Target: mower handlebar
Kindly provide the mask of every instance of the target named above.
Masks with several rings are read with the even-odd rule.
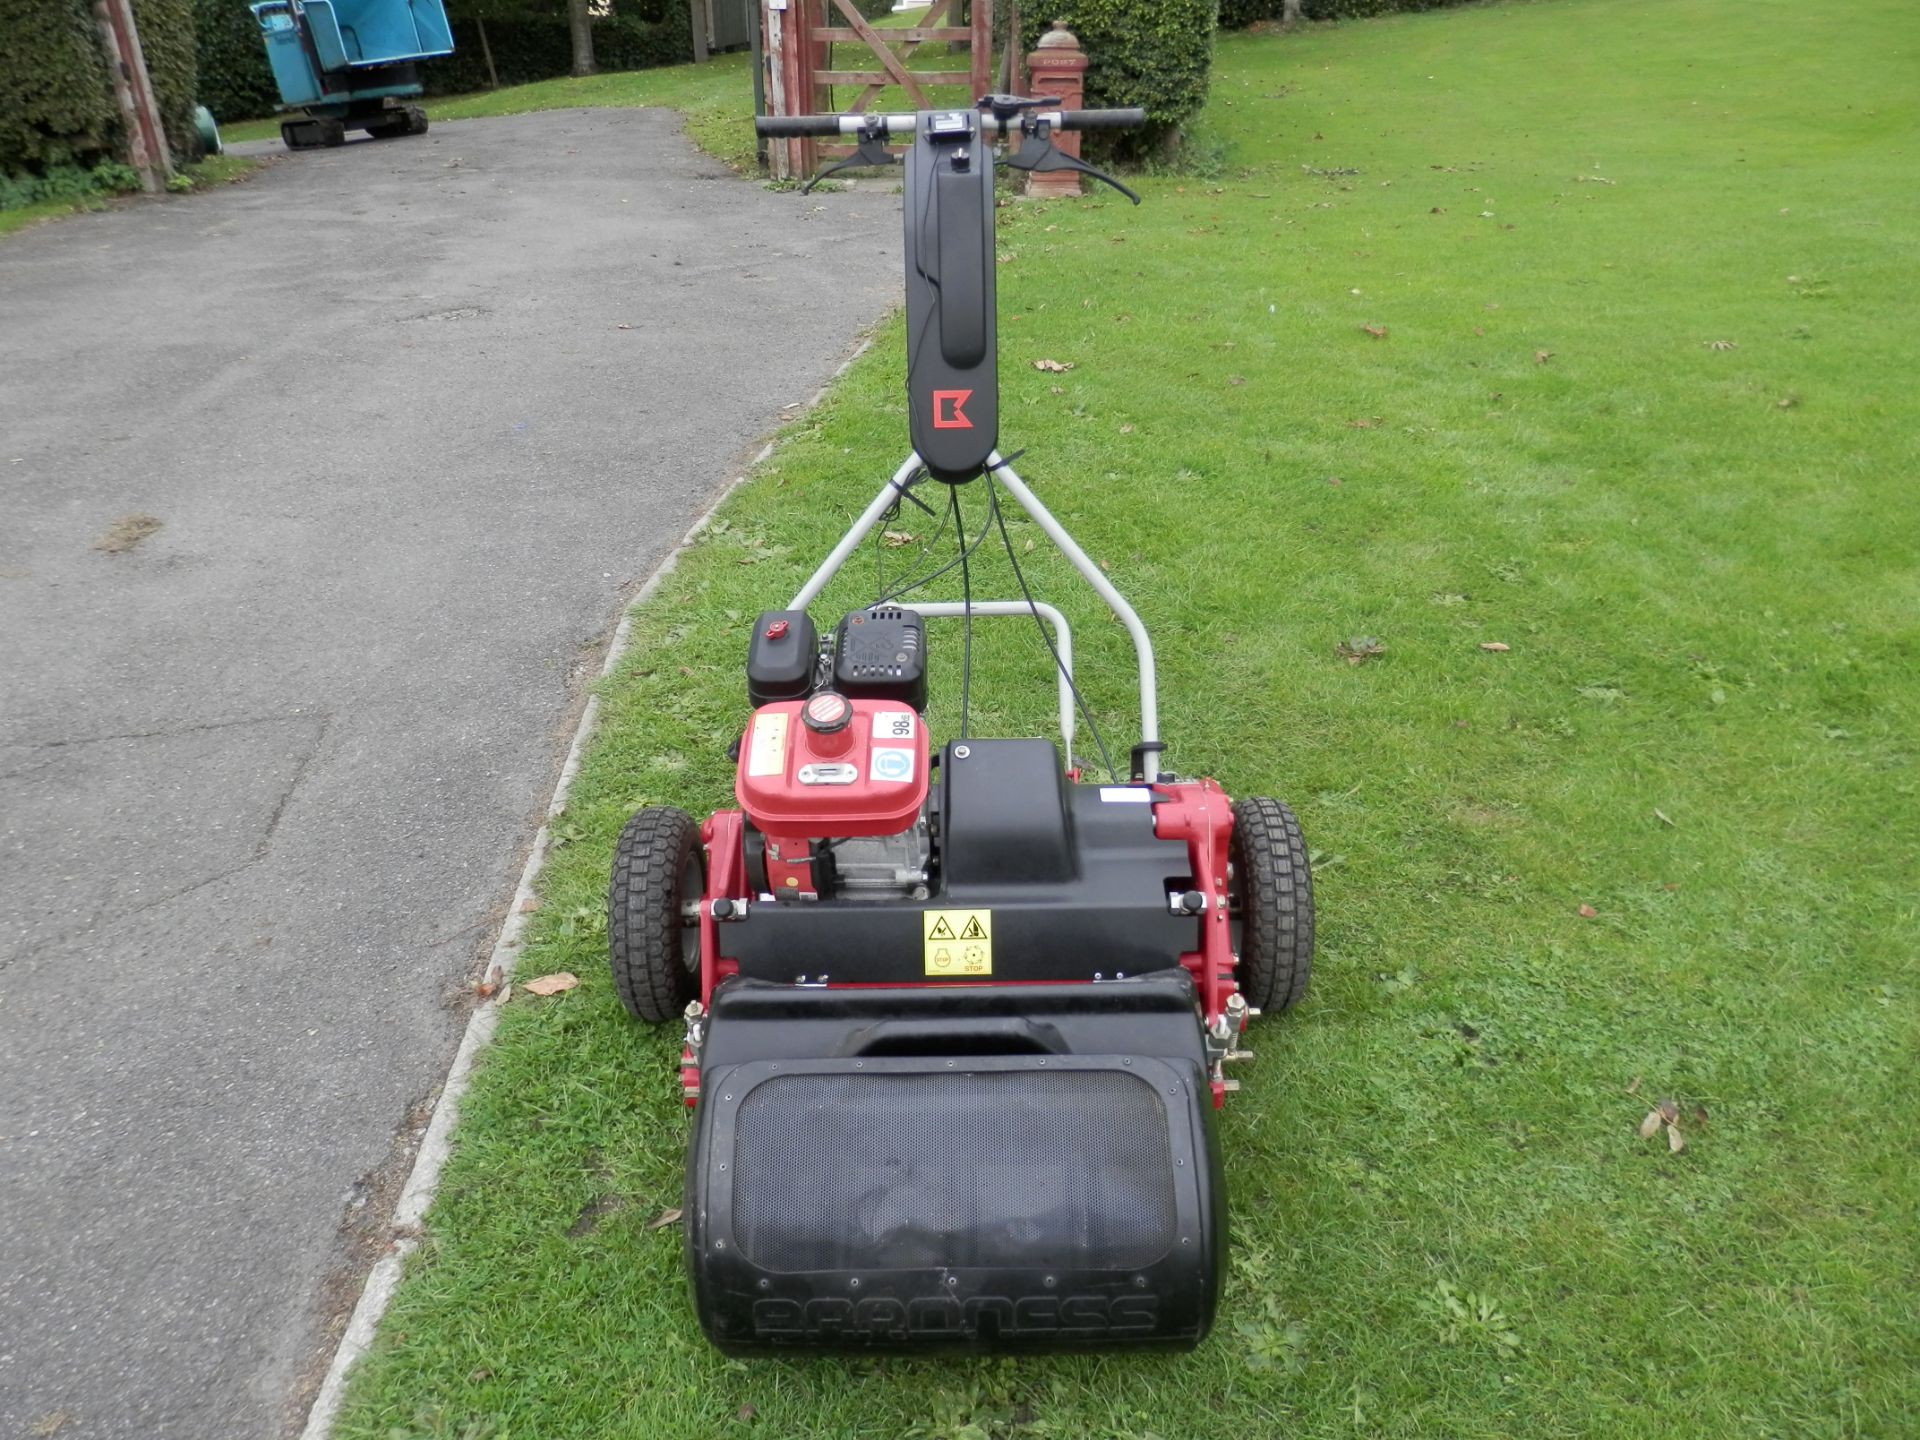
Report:
[[[1124,129],[1137,127],[1146,124],[1146,112],[1139,106],[1087,110],[1061,110],[1054,126],[1056,130]]]
[[[912,135],[918,127],[918,113],[906,113],[779,116],[756,116],[754,129],[762,137],[776,138],[857,136],[862,129],[873,123],[890,136]],[[1105,109],[1037,111],[1030,118],[1049,124],[1054,131],[1131,128],[1146,123],[1145,110],[1135,107]],[[981,114],[980,123],[984,133],[994,134],[1017,129],[1017,121],[1004,124],[992,114]]]
[[[843,117],[835,115],[805,115],[801,116],[759,116],[754,120],[757,135],[773,138],[787,138],[817,136],[836,136],[841,133],[840,122]]]

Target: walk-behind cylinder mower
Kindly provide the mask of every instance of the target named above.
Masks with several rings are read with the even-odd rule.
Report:
[[[998,452],[993,167],[1088,169],[1051,145],[1057,131],[1141,123],[1141,112],[1043,110],[1056,102],[990,97],[975,111],[762,119],[762,134],[852,136],[856,163],[886,163],[885,137],[903,138],[908,372],[913,450],[787,607],[758,615],[745,657],[749,720],[738,745],[734,807],[704,821],[662,806],[634,814],[618,842],[609,900],[611,971],[622,1002],[640,1020],[686,1022],[680,1078],[694,1117],[683,1212],[694,1308],[710,1340],[731,1353],[803,1348],[1193,1346],[1210,1330],[1225,1266],[1225,1187],[1213,1121],[1249,1018],[1293,1005],[1307,985],[1314,933],[1308,859],[1293,815],[1275,799],[1231,800],[1212,779],[1180,779],[1164,767],[1151,639],[1135,612]],[[1056,661],[1063,752],[1048,738],[978,738],[966,728],[934,746],[928,726],[928,619],[986,617],[1033,618]],[[1076,719],[1107,749],[1077,691],[1068,621],[1031,594],[1004,520],[1008,501],[1026,512],[1130,633],[1139,669],[1140,736],[1125,780],[1081,784]],[[807,609],[873,528],[907,502],[938,516],[960,555],[878,594],[821,635]],[[990,535],[1006,550],[1021,598],[974,599],[968,558]],[[963,599],[908,605],[906,596],[958,571]],[[971,537],[962,495],[978,480],[984,493]],[[947,486],[945,512],[922,497]]]
[[[257,20],[284,111],[294,112],[280,124],[283,141],[291,150],[344,145],[348,130],[360,129],[376,139],[427,133],[428,118],[423,108],[408,102],[424,93],[417,69],[420,62],[453,53],[454,43],[442,0],[260,0],[249,6]]]

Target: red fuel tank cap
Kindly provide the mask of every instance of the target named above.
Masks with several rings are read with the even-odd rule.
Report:
[[[846,728],[852,718],[853,708],[847,697],[835,691],[821,691],[812,696],[806,703],[802,712],[803,723],[814,733],[824,735],[837,733]]]

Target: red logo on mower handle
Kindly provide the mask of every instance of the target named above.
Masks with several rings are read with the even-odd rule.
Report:
[[[932,392],[934,428],[973,428],[972,422],[965,416],[961,408],[974,392],[970,389],[958,390],[936,390]]]

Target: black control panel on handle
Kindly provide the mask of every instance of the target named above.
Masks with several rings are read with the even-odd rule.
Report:
[[[909,412],[913,449],[935,480],[964,484],[980,475],[998,443],[997,345],[994,228],[994,171],[997,165],[1032,171],[1072,170],[1088,174],[1140,203],[1140,197],[1116,179],[1055,148],[1051,138],[1059,131],[1130,128],[1146,122],[1142,109],[1059,110],[1053,98],[991,95],[972,108],[861,115],[815,115],[755,118],[759,134],[773,138],[838,137],[857,142],[856,153],[823,169],[807,186],[840,169],[892,163],[887,140],[907,142],[904,203]],[[995,140],[1010,142],[996,154]]]

